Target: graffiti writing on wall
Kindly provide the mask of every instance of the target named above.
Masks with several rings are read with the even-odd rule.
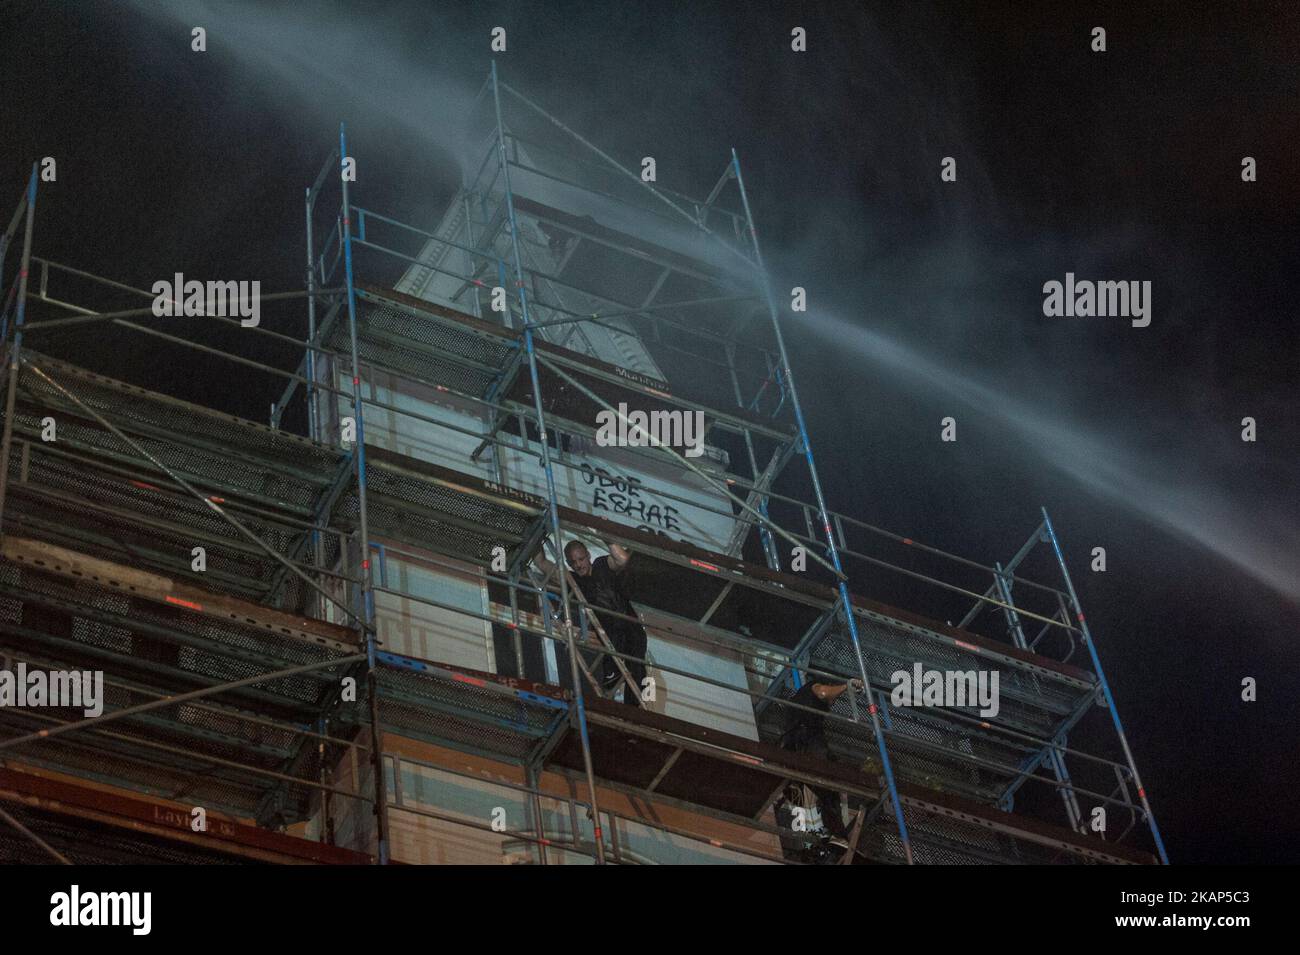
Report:
[[[637,530],[662,534],[682,531],[678,509],[658,501],[642,484],[638,477],[613,475],[602,468],[583,463],[581,469],[583,480],[591,489],[591,506],[593,511],[603,511],[638,521]]]

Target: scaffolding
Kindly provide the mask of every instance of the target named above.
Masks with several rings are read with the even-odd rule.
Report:
[[[150,326],[152,293],[34,255],[37,170],[0,241],[0,281],[8,252],[21,241],[21,258],[2,290],[6,404],[0,452],[0,625],[5,663],[108,672],[105,715],[86,719],[71,711],[0,709],[0,800],[18,807],[0,819],[8,852],[79,861],[78,824],[141,829],[116,858],[167,856],[188,861],[393,862],[392,833],[412,819],[499,837],[507,862],[645,862],[628,835],[644,830],[738,860],[788,862],[771,809],[792,781],[842,792],[856,816],[844,863],[1169,861],[1048,512],[1008,562],[982,565],[831,509],[824,495],[737,154],[702,201],[650,184],[497,77],[495,64],[470,112],[472,154],[460,192],[440,227],[428,231],[351,202],[345,130],[305,196],[306,288],[261,298],[307,310],[306,339],[199,310],[203,320],[303,356],[291,370]],[[104,326],[284,383],[265,426],[48,356],[41,343]],[[637,555],[637,605],[685,641],[728,650],[744,663],[739,684],[617,651],[603,629],[622,614],[591,607],[566,573],[531,574],[532,561],[574,539],[606,540]],[[627,408],[702,414],[707,448],[698,459],[656,444],[622,450],[662,479],[656,525],[618,520],[617,508],[578,508],[563,489],[603,479],[579,451],[597,444],[597,411],[629,424]],[[591,654],[612,658],[629,685],[628,660],[752,702],[757,741],[602,698]],[[494,672],[384,649],[375,604],[391,598],[472,620],[503,634]],[[913,668],[1000,672],[1001,712],[990,718],[969,707],[898,707],[891,702],[891,674]],[[445,751],[513,768],[489,784],[521,807],[526,824],[501,827],[403,791],[413,772],[483,782],[489,764],[429,760]],[[825,716],[834,763],[774,746],[794,692],[808,680],[842,683],[860,680]],[[453,573],[476,566],[489,596],[479,611],[392,584],[385,566],[399,556]],[[878,593],[885,574],[971,607],[954,627],[853,592],[853,579]],[[1098,705],[1109,711],[1120,760],[1069,745],[1078,724]],[[223,822],[196,839],[178,806],[204,807]],[[688,511],[729,530],[721,540],[682,526]],[[395,419],[420,429],[422,447],[395,448]],[[1036,557],[1060,574],[1058,587],[1022,575]],[[1098,808],[1126,821],[1122,831],[1090,829]],[[1047,801],[1059,802],[1065,825],[1039,818]],[[318,212],[336,180],[338,211]],[[1155,853],[1127,842],[1145,828]],[[777,489],[804,483],[811,500]],[[809,568],[784,567],[799,552]]]

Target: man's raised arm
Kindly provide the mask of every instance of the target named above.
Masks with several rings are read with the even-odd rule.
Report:
[[[631,552],[616,543],[605,542],[609,552],[609,559],[608,561],[610,569],[615,572],[621,571],[627,564],[631,556]]]
[[[555,564],[549,560],[544,556],[544,552],[539,550],[532,560],[534,565],[544,576],[547,581],[554,579],[555,569]]]

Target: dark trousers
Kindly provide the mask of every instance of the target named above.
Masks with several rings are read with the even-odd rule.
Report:
[[[848,834],[842,818],[841,794],[833,790],[809,786],[818,799],[820,812],[827,831],[832,835],[844,837]],[[837,761],[830,751],[824,735],[819,732],[806,732],[802,734],[792,734],[783,743],[783,748],[799,752],[829,762]]]
[[[605,632],[615,650],[638,659],[621,659],[637,688],[635,692],[625,684],[614,657],[606,654],[602,667],[601,680],[606,689],[619,684],[623,685],[622,702],[636,706],[641,706],[640,692],[646,673],[645,657],[647,652],[647,634],[642,626],[630,624],[624,626],[605,627]]]
[[[623,659],[623,663],[639,690],[635,694],[623,681],[613,656],[603,652],[603,646],[593,632],[589,643],[579,648],[580,657],[604,690],[612,690],[619,685],[623,687],[621,700],[628,705],[641,706],[640,689],[646,676],[646,666],[643,662],[647,652],[647,636],[643,627],[629,624],[626,628],[614,627],[605,627],[605,632],[615,650],[639,659]],[[558,641],[556,648],[559,683],[567,689],[573,689],[570,677],[570,665],[567,645]],[[604,656],[599,668],[593,668],[598,657]]]

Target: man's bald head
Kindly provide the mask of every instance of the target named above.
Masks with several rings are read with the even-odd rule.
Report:
[[[588,576],[591,572],[591,560],[589,551],[581,541],[574,540],[569,542],[564,549],[565,560],[576,575],[582,577]]]

